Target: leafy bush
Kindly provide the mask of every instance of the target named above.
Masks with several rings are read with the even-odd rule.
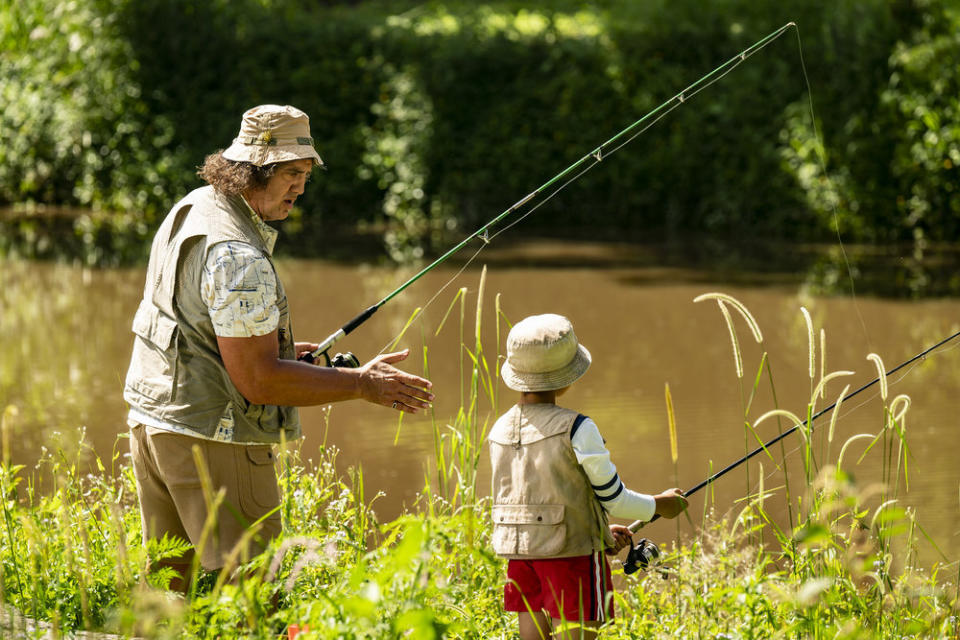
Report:
[[[0,72],[5,109],[0,116],[0,204],[17,205],[0,223],[0,249],[33,255],[80,254],[91,264],[143,258],[151,231],[172,201],[200,182],[193,173],[206,154],[229,144],[244,109],[265,102],[296,104],[310,114],[314,137],[330,168],[315,179],[285,230],[295,238],[282,246],[301,255],[329,255],[331,236],[357,228],[380,229],[395,259],[417,258],[449,242],[451,234],[472,231],[625,127],[755,41],[791,20],[798,24],[806,57],[802,68],[795,33],[788,32],[564,191],[524,223],[529,231],[644,240],[698,234],[827,239],[836,225],[853,241],[954,238],[956,74],[943,75],[940,56],[957,57],[956,20],[935,0],[891,0],[755,3],[744,0],[575,3],[309,3],[298,0],[23,0],[1,13]],[[812,125],[804,71],[808,75],[825,149],[821,150]],[[82,209],[64,216],[50,206]]]
[[[28,214],[43,213],[43,204],[83,208],[83,212],[71,216],[74,238],[43,234],[44,220],[58,220],[58,214],[28,218],[8,232],[27,240],[29,254],[57,253],[61,243],[82,253],[90,263],[108,263],[142,256],[143,243],[156,219],[163,193],[181,191],[186,183],[182,170],[183,160],[176,151],[174,126],[167,115],[149,111],[141,95],[144,87],[133,78],[138,62],[122,35],[110,2],[98,0],[66,3],[40,0],[6,4],[1,16],[3,53],[0,57],[0,95],[5,106],[0,121],[0,202],[20,204]],[[38,236],[46,242],[29,242]]]
[[[891,171],[896,189],[896,211],[901,217],[900,228],[918,240],[955,241],[960,233],[960,126],[960,76],[943,71],[960,69],[960,14],[955,8],[938,14],[931,12],[911,43],[899,43],[891,58],[891,74],[888,88],[882,93],[882,103],[892,121],[902,123],[893,133],[894,155]]]

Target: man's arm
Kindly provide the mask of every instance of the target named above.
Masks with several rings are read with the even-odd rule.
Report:
[[[380,355],[357,369],[320,367],[302,362],[279,358],[277,330],[260,336],[240,337],[217,337],[222,360],[233,383],[250,403],[289,406],[309,406],[360,398],[376,404],[393,407],[411,414],[428,407],[434,396],[428,390],[432,385],[427,379],[396,369],[392,364],[406,359],[409,351]]]

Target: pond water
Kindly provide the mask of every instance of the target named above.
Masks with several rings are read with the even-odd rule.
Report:
[[[825,330],[826,371],[847,370],[855,374],[830,383],[818,409],[833,401],[846,383],[854,390],[878,375],[867,355],[876,352],[888,369],[960,329],[960,300],[953,298],[913,301],[856,295],[821,297],[807,292],[798,278],[734,277],[718,272],[649,266],[646,260],[619,260],[608,246],[528,244],[522,263],[509,250],[480,254],[487,265],[481,334],[485,359],[493,370],[507,330],[501,319],[499,349],[494,298],[499,295],[503,317],[514,323],[528,314],[551,312],[567,315],[593,356],[593,367],[563,398],[561,403],[595,418],[628,487],[652,493],[671,486],[690,487],[758,445],[754,435],[745,444],[744,414],[764,351],[773,375],[764,372],[748,413],[750,421],[776,406],[804,416],[813,384],[809,378],[808,333],[801,306],[809,311],[817,332]],[[81,433],[102,458],[126,453],[123,383],[133,337],[129,327],[142,290],[144,269],[93,270],[45,263],[2,261],[0,304],[0,410],[7,406],[3,453],[14,462],[35,465],[43,446],[75,454]],[[459,274],[456,267],[440,266],[404,291],[336,347],[367,358],[383,350],[399,334],[414,310],[433,299],[399,343],[414,353],[405,367],[422,373],[425,354],[437,397],[433,416],[406,417],[400,424],[394,411],[360,402],[303,410],[303,457],[312,458],[323,441],[339,447],[339,467],[362,465],[366,496],[382,493],[375,503],[381,521],[396,517],[435,474],[433,419],[444,432],[456,415],[469,376],[460,342],[472,349],[481,263],[479,259]],[[931,541],[921,540],[923,559],[955,559],[960,551],[957,522],[960,481],[956,437],[960,407],[960,339],[889,379],[889,398],[905,393],[912,401],[906,418],[909,486],[899,485],[901,506],[913,508]],[[319,340],[406,280],[413,272],[393,268],[282,259],[278,267],[289,294],[296,338]],[[787,500],[779,445],[771,458],[761,455],[691,499],[691,522],[680,521],[680,534],[694,531],[705,508],[738,512],[745,495],[757,491],[762,470],[767,508],[782,518]],[[857,433],[878,434],[885,419],[877,385],[843,404],[832,442],[828,442],[829,415],[816,424],[813,441],[819,464],[835,461],[843,442]],[[729,332],[716,302],[694,302],[694,297],[713,290],[729,294],[747,305],[764,333],[759,346],[739,316],[733,318],[743,356],[744,377],[737,377]],[[882,446],[876,446],[859,462],[866,441],[851,443],[846,464],[863,490],[882,478]],[[799,435],[783,440],[794,503],[803,490]],[[513,402],[512,392],[499,385],[496,399],[481,402],[480,418],[487,425]],[[664,392],[669,383],[676,414],[679,454],[676,467],[671,460]],[[643,533],[658,541],[677,534],[677,523],[659,521]],[[758,426],[756,436],[767,441],[788,425],[769,420]],[[460,287],[467,288],[463,322],[459,302],[438,333],[440,323]],[[480,457],[478,490],[485,495],[490,491],[486,450]]]

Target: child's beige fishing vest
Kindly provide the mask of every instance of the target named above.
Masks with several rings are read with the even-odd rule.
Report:
[[[174,206],[158,230],[153,242],[143,297],[133,322],[135,341],[124,392],[125,401],[140,411],[159,420],[188,428],[207,438],[213,438],[223,417],[230,413],[233,423],[233,441],[244,443],[275,443],[300,437],[300,423],[296,408],[250,404],[234,386],[223,364],[211,320],[200,290],[201,275],[209,247],[218,242],[232,240],[244,242],[256,247],[269,260],[269,251],[250,217],[250,212],[241,197],[224,197],[208,186],[195,190]],[[277,302],[280,314],[278,329],[279,355],[286,360],[296,358],[286,295],[277,278]]]
[[[596,498],[587,476],[577,461],[571,442],[571,430],[579,413],[552,404],[514,405],[496,421],[488,436],[492,466],[493,502],[493,546],[496,553],[507,558],[538,558],[582,556],[614,546],[606,515]]]

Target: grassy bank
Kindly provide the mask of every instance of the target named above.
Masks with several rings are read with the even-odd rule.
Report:
[[[324,450],[309,471],[295,453],[286,458],[284,509],[291,527],[266,553],[227,568],[237,572],[231,582],[225,576],[203,575],[192,598],[177,598],[162,589],[166,576],[146,573],[146,561],[176,550],[176,545],[140,546],[134,485],[125,467],[114,481],[103,475],[77,476],[74,467],[50,457],[30,474],[4,467],[3,481],[6,492],[2,555],[4,599],[30,617],[49,621],[58,630],[93,629],[152,638],[271,638],[282,634],[289,624],[307,625],[317,638],[455,637],[460,638],[512,637],[516,622],[500,608],[504,564],[489,551],[487,516],[483,500],[475,508],[453,509],[443,498],[424,496],[417,511],[392,522],[379,523],[364,500],[359,478],[343,479],[334,473],[335,450]],[[602,637],[791,638],[847,638],[952,637],[956,632],[954,576],[915,567],[890,550],[897,535],[908,550],[921,534],[907,513],[893,509],[865,509],[866,496],[842,474],[829,467],[820,474],[811,494],[815,507],[794,530],[777,530],[767,519],[760,494],[737,516],[721,520],[707,513],[700,538],[664,547],[666,580],[657,571],[617,577],[622,586],[615,596],[618,617]],[[41,498],[26,477],[55,482],[58,488]],[[12,501],[12,485],[26,498]]]
[[[362,469],[338,470],[336,448],[325,446],[313,453],[286,446],[279,459],[285,534],[260,556],[246,557],[242,545],[220,575],[201,574],[188,598],[175,597],[164,589],[171,575],[147,572],[148,563],[183,550],[175,540],[142,546],[134,481],[120,444],[111,459],[49,451],[32,467],[10,465],[5,452],[0,472],[0,598],[32,619],[49,621],[58,633],[85,628],[148,638],[276,638],[293,623],[311,629],[303,638],[513,638],[516,618],[502,611],[501,597],[505,563],[489,550],[489,506],[475,477],[492,411],[498,405],[498,350],[487,351],[477,336],[492,314],[499,346],[507,325],[497,297],[491,308],[473,307],[463,289],[456,294],[439,329],[461,331],[460,411],[454,416],[435,416],[434,452],[419,501],[399,519],[380,523],[374,509],[376,496],[365,494]],[[810,404],[799,416],[775,407],[759,414],[753,402],[760,388],[774,384],[767,352],[757,363],[745,362],[739,345],[744,339],[764,343],[760,327],[736,299],[709,293],[700,302],[717,305],[728,326],[743,401],[745,449],[755,446],[757,425],[780,419],[783,429],[801,423],[795,455],[774,447],[763,456],[759,476],[746,476],[747,496],[733,509],[706,501],[703,512],[687,514],[697,525],[695,536],[663,544],[664,562],[658,569],[626,576],[615,561],[617,620],[602,631],[604,638],[936,638],[957,636],[957,564],[917,567],[917,548],[926,541],[922,526],[900,500],[908,469],[906,429],[910,398],[891,395],[882,374],[879,389],[885,407],[874,431],[834,442],[835,424],[828,419],[813,426],[805,417],[850,392],[837,390],[847,372],[824,371],[825,338],[803,311],[809,342]],[[880,477],[854,480],[847,471],[864,455],[881,458]],[[771,505],[791,505],[787,524],[771,516]],[[798,457],[802,465],[802,482],[782,471]],[[884,368],[878,356],[870,356],[880,375]],[[4,637],[16,636],[19,630],[6,628]],[[485,299],[483,277],[477,300]]]

